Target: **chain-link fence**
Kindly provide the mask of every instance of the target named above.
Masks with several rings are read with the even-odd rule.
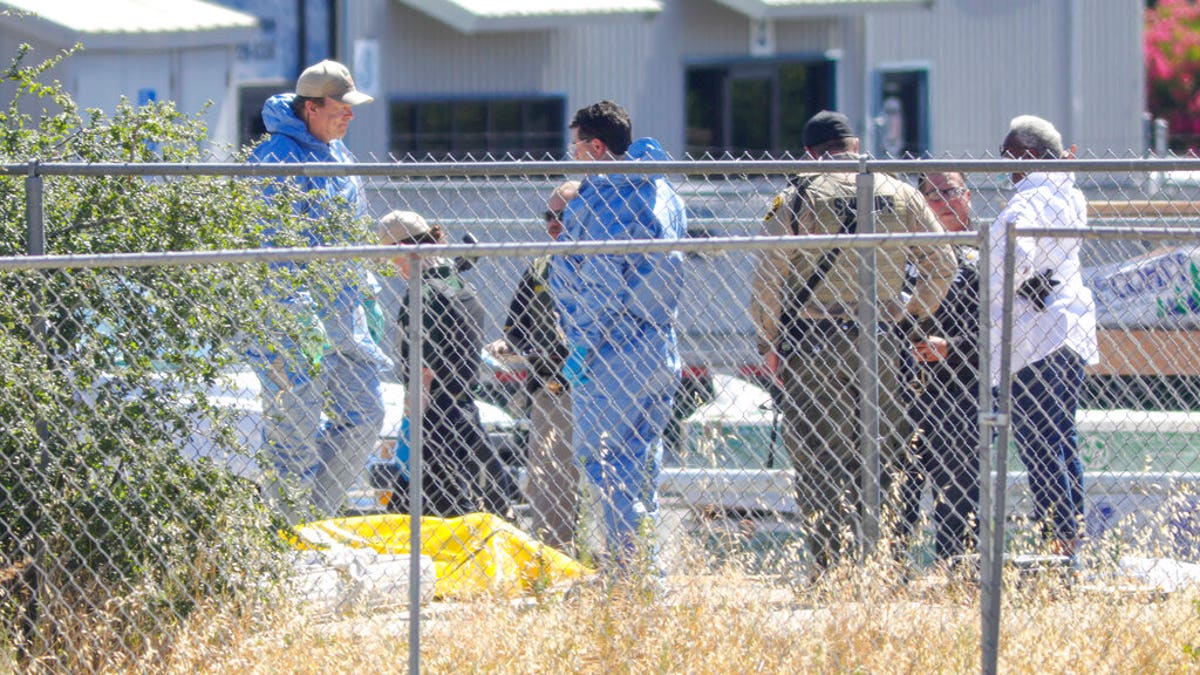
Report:
[[[608,671],[954,671],[1005,668],[1060,672],[1196,669],[1200,387],[1195,318],[1200,309],[1196,232],[1200,188],[1189,160],[945,161],[703,162],[638,163],[625,180],[604,163],[490,163],[442,165],[53,165],[8,167],[0,186],[26,205],[19,241],[0,262],[2,301],[0,633],[6,670],[387,670]],[[255,199],[272,175],[359,177],[368,208],[363,222],[290,214],[310,193]],[[567,179],[591,174],[610,182],[605,202],[592,182],[577,196]],[[313,237],[363,246],[307,247]],[[1028,174],[1014,191],[1010,171]]]

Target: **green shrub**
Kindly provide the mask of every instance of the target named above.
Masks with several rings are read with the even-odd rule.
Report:
[[[112,637],[111,653],[161,646],[196,604],[218,598],[244,599],[262,591],[283,569],[282,521],[260,501],[257,487],[207,462],[186,460],[179,450],[198,419],[209,419],[219,443],[240,452],[229,411],[215,407],[201,393],[240,359],[246,340],[260,337],[265,328],[295,334],[304,330],[302,318],[288,317],[265,289],[298,281],[338,283],[333,265],[312,265],[283,272],[257,264],[0,271],[0,540],[0,571],[33,563],[41,573],[40,604],[28,603],[29,589],[0,589],[0,603],[5,603],[0,641],[63,655],[73,651],[63,626],[95,617]],[[216,176],[154,177],[108,175],[96,177],[47,176],[44,180],[45,248],[50,255],[255,248],[261,244],[263,222],[296,229],[314,225],[283,217],[298,196],[284,190],[270,203],[261,197],[259,180]],[[208,132],[199,118],[182,114],[167,101],[136,107],[124,101],[113,111],[80,110],[59,85],[40,82],[48,69],[68,54],[27,66],[29,47],[22,47],[0,84],[13,98],[0,112],[0,163],[51,162],[204,162]],[[0,174],[0,256],[26,254],[26,176]],[[363,227],[335,214],[322,227]],[[24,112],[33,100],[42,111],[37,117]]]

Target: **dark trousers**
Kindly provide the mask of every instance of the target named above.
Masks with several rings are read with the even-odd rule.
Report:
[[[861,390],[858,383],[858,369],[861,358],[856,341],[857,332],[815,332],[791,343],[779,373],[784,389],[781,411],[784,442],[794,467],[797,504],[803,520],[816,572],[838,564],[846,554],[861,551],[863,494],[861,488],[864,468],[860,446]],[[899,396],[898,375],[902,346],[901,339],[887,331],[879,336],[879,411],[881,443],[881,489],[885,509],[880,519],[886,530],[895,526],[896,502],[889,493],[899,464],[899,455],[909,428]]]
[[[455,397],[448,394],[435,394],[424,412],[423,423],[423,478],[422,482],[423,514],[444,517],[454,517],[480,510],[507,517],[509,509],[509,476],[493,450],[481,424],[478,410],[469,397]],[[407,495],[396,495],[398,499],[393,508],[407,510]]]
[[[931,485],[934,507],[935,555],[943,559],[977,549],[978,536],[978,509],[980,488],[978,383],[954,380],[946,382],[932,382],[914,396],[910,409],[915,431],[908,448],[906,474],[902,489],[903,519],[909,532],[913,532],[919,520],[921,493],[926,484]]]
[[[1081,358],[1068,348],[1062,348],[1043,359],[1021,369],[1015,374],[1013,386],[1013,431],[1017,451],[1028,472],[1028,482],[1034,501],[1034,518],[1042,524],[1044,537],[1070,543],[1077,541],[1084,513],[1083,468],[1078,451],[1078,441],[1075,418],[1083,379],[1083,363]]]

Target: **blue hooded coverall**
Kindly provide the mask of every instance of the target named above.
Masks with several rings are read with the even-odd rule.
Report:
[[[277,481],[311,487],[311,503],[298,506],[312,508],[318,516],[333,516],[339,513],[349,488],[361,472],[378,436],[384,413],[379,373],[393,368],[393,362],[381,349],[369,331],[364,291],[370,292],[373,280],[367,271],[352,264],[331,290],[294,288],[275,296],[303,321],[311,322],[316,335],[300,341],[274,335],[271,344],[256,344],[247,351],[260,383],[265,424],[264,437]],[[326,143],[315,138],[290,108],[295,94],[280,94],[268,99],[263,108],[263,119],[270,138],[253,150],[251,163],[353,163],[353,158],[341,139]],[[355,217],[364,217],[366,210],[358,177],[294,176],[266,188],[268,198],[286,182],[307,196],[297,199],[293,207],[297,215],[319,222],[334,208],[351,208]],[[303,233],[311,247],[351,242],[329,240],[310,228]],[[309,515],[303,511],[285,514],[293,522]],[[269,227],[265,234],[269,243],[275,233]],[[310,364],[319,360],[316,379]],[[278,492],[279,485],[267,487],[270,492]],[[319,198],[307,197],[315,191]]]
[[[662,454],[662,438],[681,373],[674,323],[682,287],[683,254],[677,251],[669,253],[638,253],[558,256],[552,261],[551,282],[570,349],[584,356],[586,379],[571,389],[575,420],[573,443],[583,469],[601,494],[608,552],[620,569],[631,562],[638,549],[637,531],[643,520],[657,515],[656,489]],[[560,241],[595,241],[649,239],[678,240],[686,235],[686,216],[683,202],[662,175],[614,174],[587,176],[563,215],[564,231]],[[628,160],[667,160],[666,154],[654,139],[635,140],[625,155]]]

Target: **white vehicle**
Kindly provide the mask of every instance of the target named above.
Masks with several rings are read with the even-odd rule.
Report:
[[[262,448],[263,416],[259,398],[260,388],[258,379],[251,370],[234,370],[205,393],[214,407],[235,413],[238,444],[237,449],[226,449],[215,442],[211,427],[207,420],[197,420],[192,434],[184,445],[182,452],[189,459],[206,458],[243,478],[256,481],[264,474],[255,458]],[[385,409],[385,417],[377,444],[370,456],[357,489],[351,491],[348,507],[359,511],[379,510],[382,506],[378,492],[369,486],[367,478],[370,465],[407,458],[407,443],[402,440],[407,406],[404,385],[397,383],[385,382],[381,384]],[[515,419],[498,407],[481,401],[475,401],[493,449],[510,465],[522,456],[520,450],[525,427],[525,421]]]
[[[1087,530],[1090,538],[1117,536],[1168,550],[1183,558],[1200,559],[1200,450],[1200,413],[1193,412],[1085,409],[1078,412],[1079,448],[1085,464]],[[699,512],[710,513],[794,515],[797,511],[790,460],[775,429],[770,393],[751,382],[727,375],[713,374],[715,398],[684,421],[684,450],[674,466],[667,462],[660,484],[660,495]],[[1014,451],[1009,453],[1006,510],[1010,526],[1019,523],[1032,508],[1023,466]]]

